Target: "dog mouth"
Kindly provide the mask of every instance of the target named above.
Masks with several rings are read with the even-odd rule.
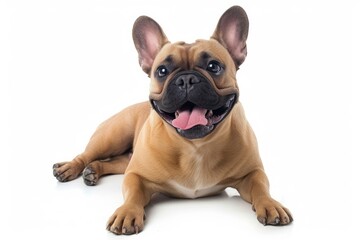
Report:
[[[165,121],[176,129],[179,134],[187,138],[191,139],[204,137],[214,130],[215,126],[222,122],[231,110],[234,105],[236,97],[235,93],[227,96],[227,99],[223,105],[215,109],[210,109],[200,106],[196,105],[195,103],[188,101],[184,104],[179,107],[175,112],[167,112],[161,109],[160,105],[154,100],[151,101],[153,106],[156,111]]]

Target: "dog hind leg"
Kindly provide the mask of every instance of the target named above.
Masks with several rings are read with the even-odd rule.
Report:
[[[98,160],[91,163],[87,165],[83,172],[82,176],[85,184],[89,186],[93,186],[96,185],[101,176],[113,174],[124,174],[127,167],[131,158],[131,152],[130,152],[104,160]]]
[[[141,129],[150,112],[151,107],[148,102],[144,102],[127,107],[104,122],[100,125],[91,138],[84,152],[76,157],[70,162],[61,162],[53,165],[53,175],[61,182],[66,182],[77,178],[90,163],[98,160],[111,158],[114,156],[120,156],[128,154],[130,149],[132,149],[137,135]],[[105,173],[110,171],[105,167]],[[91,172],[89,169],[87,173]]]

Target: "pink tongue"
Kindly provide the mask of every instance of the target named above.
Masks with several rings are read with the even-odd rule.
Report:
[[[202,108],[196,107],[195,106],[192,110],[186,109],[188,110],[179,110],[179,114],[177,118],[172,121],[172,125],[177,128],[184,130],[190,129],[191,128],[197,125],[207,125],[208,121],[205,116],[207,110]]]

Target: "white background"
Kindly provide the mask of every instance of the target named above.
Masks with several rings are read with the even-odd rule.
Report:
[[[351,239],[359,236],[354,224],[359,217],[355,191],[359,184],[357,175],[359,158],[355,158],[357,130],[353,127],[360,121],[357,115],[359,108],[355,106],[359,93],[355,79],[355,71],[360,65],[355,63],[359,57],[356,47],[359,43],[359,3],[344,1],[190,1],[92,1],[88,0],[38,1],[10,1],[0,1],[0,82],[1,112],[6,114],[1,119],[1,214],[0,235],[10,234],[5,239],[88,239],[210,239],[312,239],[329,237]],[[121,185],[123,179],[121,175],[105,177],[94,187],[85,186],[81,178],[67,183],[58,183],[52,175],[52,163],[69,160],[82,151],[98,124],[128,105],[148,99],[149,80],[139,67],[131,36],[132,24],[139,15],[149,15],[160,23],[169,39],[173,41],[184,40],[190,43],[199,38],[208,38],[212,33],[220,16],[226,9],[235,4],[244,7],[250,19],[250,29],[248,41],[248,57],[237,74],[241,93],[240,98],[257,136],[263,161],[271,184],[272,195],[292,211],[295,221],[290,226],[282,227],[263,226],[258,223],[250,205],[241,200],[232,189],[219,196],[194,200],[176,200],[158,196],[147,209],[146,229],[140,234],[132,237],[116,236],[104,230],[107,219],[122,202]]]

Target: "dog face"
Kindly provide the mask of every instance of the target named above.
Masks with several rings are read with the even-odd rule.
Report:
[[[212,132],[219,123],[228,115],[235,103],[238,95],[238,90],[235,77],[235,66],[231,58],[227,52],[217,41],[213,40],[206,41],[204,40],[189,44],[183,42],[165,45],[161,50],[155,59],[151,73],[152,83],[150,95],[150,99],[153,106],[157,112],[164,120],[175,128],[179,134],[187,138],[200,138],[205,136]]]
[[[133,39],[139,54],[139,61],[142,68],[151,77],[150,101],[156,112],[182,136],[189,139],[202,138],[211,133],[230,113],[238,99],[239,91],[236,80],[236,70],[245,59],[247,52],[245,43],[248,31],[248,19],[243,9],[239,7],[232,7],[221,17],[213,35],[210,40],[198,40],[194,43],[189,44],[182,42],[170,43],[159,25],[152,19],[144,16],[137,19],[133,29]]]

